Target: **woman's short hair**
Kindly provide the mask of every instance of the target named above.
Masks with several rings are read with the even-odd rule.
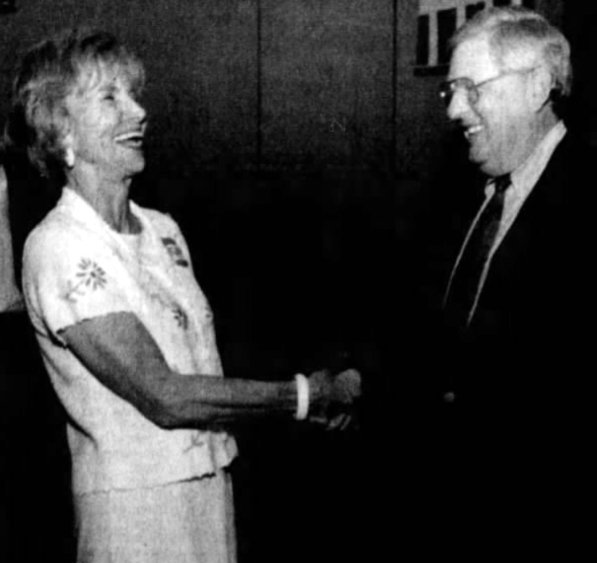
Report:
[[[74,29],[62,32],[37,44],[27,51],[21,60],[13,87],[13,100],[11,114],[7,122],[5,136],[8,143],[26,150],[31,161],[44,176],[52,176],[53,172],[61,174],[64,167],[64,149],[62,141],[67,132],[68,116],[65,101],[67,97],[79,83],[80,78],[84,72],[102,67],[114,68],[126,75],[133,89],[138,92],[143,88],[145,78],[143,66],[139,59],[110,33],[85,29]]]
[[[451,45],[453,49],[466,40],[483,35],[487,35],[491,48],[492,54],[499,66],[503,68],[507,56],[523,49],[532,49],[541,57],[547,66],[553,79],[552,97],[556,102],[570,95],[572,84],[572,70],[570,58],[570,45],[564,35],[541,15],[524,7],[512,6],[513,7],[491,8],[479,12],[462,26],[451,39]]]

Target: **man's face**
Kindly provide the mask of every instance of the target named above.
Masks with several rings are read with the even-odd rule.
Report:
[[[480,167],[481,171],[490,176],[497,176],[512,172],[529,156],[537,142],[534,133],[537,119],[530,92],[535,59],[530,52],[508,58],[502,69],[491,55],[491,47],[485,35],[468,39],[455,48],[451,61],[448,80],[465,78],[476,84],[492,79],[478,88],[478,99],[471,98],[464,87],[456,87],[447,110],[449,119],[459,123],[469,144],[469,159]]]

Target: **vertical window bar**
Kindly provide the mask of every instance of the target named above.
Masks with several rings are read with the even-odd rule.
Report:
[[[449,62],[449,40],[455,31],[457,18],[457,10],[455,9],[442,10],[438,11],[437,15],[438,33],[437,56],[439,65],[446,64]]]
[[[429,65],[429,15],[420,15],[418,18],[417,41],[416,50],[416,65]]]

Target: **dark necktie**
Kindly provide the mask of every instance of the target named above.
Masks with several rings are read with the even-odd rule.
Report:
[[[445,312],[450,323],[462,329],[467,327],[472,317],[473,308],[483,272],[498,231],[504,208],[505,193],[511,184],[510,175],[508,174],[496,178],[494,183],[495,191],[480,215],[463,252],[459,263],[454,273],[446,298],[444,306]]]

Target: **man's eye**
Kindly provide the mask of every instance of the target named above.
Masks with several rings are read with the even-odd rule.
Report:
[[[104,100],[109,101],[114,101],[115,99],[115,98],[114,94],[105,94],[104,96]]]

